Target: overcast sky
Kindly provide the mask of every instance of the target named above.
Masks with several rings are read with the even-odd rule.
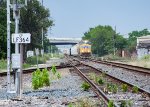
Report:
[[[88,31],[90,27],[94,27],[98,25],[111,25],[114,29],[116,25],[117,30],[117,34],[118,33],[125,35],[134,30],[141,30],[145,28],[146,28],[150,29],[150,0],[43,0],[44,4],[45,7],[49,8],[51,16],[51,17],[54,21],[55,26],[53,26],[51,31],[48,32],[48,35],[52,37],[82,37],[84,33]]]

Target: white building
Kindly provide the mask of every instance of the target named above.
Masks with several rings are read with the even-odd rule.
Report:
[[[145,36],[139,37],[137,39],[137,52],[138,58],[140,58],[144,56],[145,55],[150,54],[150,35]]]

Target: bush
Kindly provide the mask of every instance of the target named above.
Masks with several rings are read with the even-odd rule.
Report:
[[[49,74],[47,69],[43,69],[41,72],[40,69],[38,69],[32,73],[32,86],[34,90],[35,88],[35,90],[44,86],[49,86],[50,85]]]
[[[83,88],[84,92],[85,91],[89,90],[90,86],[87,82],[83,82],[81,88]]]
[[[123,92],[125,92],[129,89],[128,88],[127,84],[122,84],[122,88]]]

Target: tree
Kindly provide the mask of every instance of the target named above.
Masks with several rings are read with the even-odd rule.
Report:
[[[123,50],[121,49],[125,48],[126,44],[126,39],[122,37],[124,36],[117,34],[115,34],[115,32],[112,28],[111,26],[102,26],[100,25],[94,28],[90,28],[88,32],[84,33],[83,39],[85,40],[86,39],[90,41],[92,45],[92,51],[94,54],[98,54],[100,56],[108,54],[113,53],[114,46],[119,50]],[[114,37],[115,35],[115,39]]]
[[[42,48],[42,32],[41,30],[43,26],[44,33],[43,37],[45,41],[44,43],[46,43],[48,41],[46,37],[47,35],[47,29],[52,26],[53,26],[53,22],[50,18],[50,14],[49,10],[43,7],[38,0],[31,0],[27,3],[29,4],[24,8],[21,9],[20,26],[20,32],[27,32],[31,33],[31,43],[29,44],[25,44],[24,47],[24,52],[25,54],[27,50],[34,50],[36,48]]]
[[[150,34],[150,32],[146,29],[144,29],[140,31],[133,31],[130,33],[129,34],[128,43],[127,41],[128,45],[127,43],[127,48],[129,51],[129,52],[133,53],[132,52],[136,50],[136,46],[137,42],[135,41],[137,41],[137,37],[145,36]]]
[[[6,12],[7,14],[6,5],[6,0],[1,0],[0,3],[0,60],[2,58],[6,58],[7,54],[7,17]],[[14,32],[14,25],[15,24],[11,23],[11,32],[10,30],[11,34]],[[11,45],[12,50],[15,50],[12,48],[14,48],[12,44]],[[12,19],[12,15],[13,15],[11,12],[11,21]]]

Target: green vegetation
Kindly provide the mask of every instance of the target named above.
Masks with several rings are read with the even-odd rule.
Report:
[[[55,78],[60,79],[61,78],[61,74],[58,72],[57,71],[56,66],[54,64],[51,69],[52,75],[51,73],[52,78],[51,76],[52,79],[57,79]]]
[[[47,69],[43,69],[41,72],[40,69],[38,69],[32,73],[32,86],[34,90],[35,90],[44,86],[49,86],[50,84],[49,74]]]
[[[1,59],[0,62],[0,69],[7,69],[7,61],[3,59]]]
[[[108,104],[108,107],[116,107],[114,105],[114,101],[110,100]]]
[[[81,88],[85,91],[89,90],[90,86],[91,87],[87,82],[83,82]]]
[[[100,77],[97,82],[100,84],[104,84],[105,82],[103,78],[101,77]]]
[[[32,34],[31,39],[32,40],[30,44],[28,45],[23,45],[24,49],[24,59],[26,59],[26,51],[29,50],[33,50],[36,48],[43,48],[41,42],[42,38],[40,34],[41,34],[41,26],[43,27],[44,31],[44,49],[46,53],[48,51],[48,47],[49,41],[46,37],[47,35],[48,28],[50,28],[54,25],[52,20],[50,17],[50,11],[41,4],[40,1],[36,0],[30,0],[29,2],[28,0],[28,4],[25,8],[21,8],[20,13],[20,18],[19,31],[22,32],[29,32]],[[0,11],[0,46],[0,59],[3,58],[5,59],[6,58],[7,48],[7,22],[6,24],[7,20],[6,4],[6,0],[1,0]],[[15,24],[13,23],[11,23],[11,34],[14,32]],[[13,20],[13,13],[11,10],[11,15],[10,20]],[[10,44],[12,45],[11,47],[13,51],[11,52],[14,52],[14,44]],[[38,23],[42,21],[44,23]],[[32,11],[33,9],[34,11],[34,12]],[[28,24],[28,28],[27,26]]]
[[[124,58],[116,55],[111,54],[103,56],[103,60],[109,60],[113,61],[118,60],[129,60],[126,58]],[[102,60],[102,57],[101,58]]]
[[[51,70],[54,75],[55,75],[57,71],[55,65],[53,65]]]
[[[132,89],[133,94],[134,93],[138,93],[139,90],[137,86],[133,86]]]
[[[82,98],[78,100],[76,100],[78,101],[74,103],[70,106],[73,107],[98,107],[99,103],[99,102],[94,100],[90,98]],[[68,107],[69,107],[69,106],[68,105]],[[103,106],[102,105],[102,107],[103,107]]]
[[[31,67],[31,65],[26,63],[23,63],[23,69]]]
[[[108,91],[113,93],[117,93],[118,89],[117,85],[116,84],[108,83],[107,84],[107,89]]]
[[[120,106],[121,107],[132,107],[132,101],[130,100],[122,100]]]
[[[29,57],[26,59],[26,63],[32,65],[36,65],[37,63],[37,57],[35,56],[31,57]],[[38,64],[42,64],[46,63],[46,61],[45,57],[38,56]]]
[[[127,84],[122,84],[122,87],[121,85],[123,92],[125,92],[129,89],[128,88]]]
[[[95,80],[95,75],[96,77],[95,73],[90,73],[89,76],[90,79]]]
[[[125,38],[124,39],[122,35],[116,34],[115,35],[115,30],[113,30],[111,26],[105,26],[99,25],[93,28],[90,28],[89,31],[84,33],[84,35],[83,39],[88,40],[91,42],[92,46],[92,50],[93,54],[98,54],[96,55],[101,56],[113,53],[114,46],[116,47],[114,48],[120,49],[118,50],[124,49],[127,43],[127,40]],[[116,39],[113,39],[114,38]]]
[[[60,79],[61,77],[60,73],[58,72],[57,74],[57,78]]]
[[[142,57],[141,60],[148,61],[150,61],[150,55],[146,55]]]

